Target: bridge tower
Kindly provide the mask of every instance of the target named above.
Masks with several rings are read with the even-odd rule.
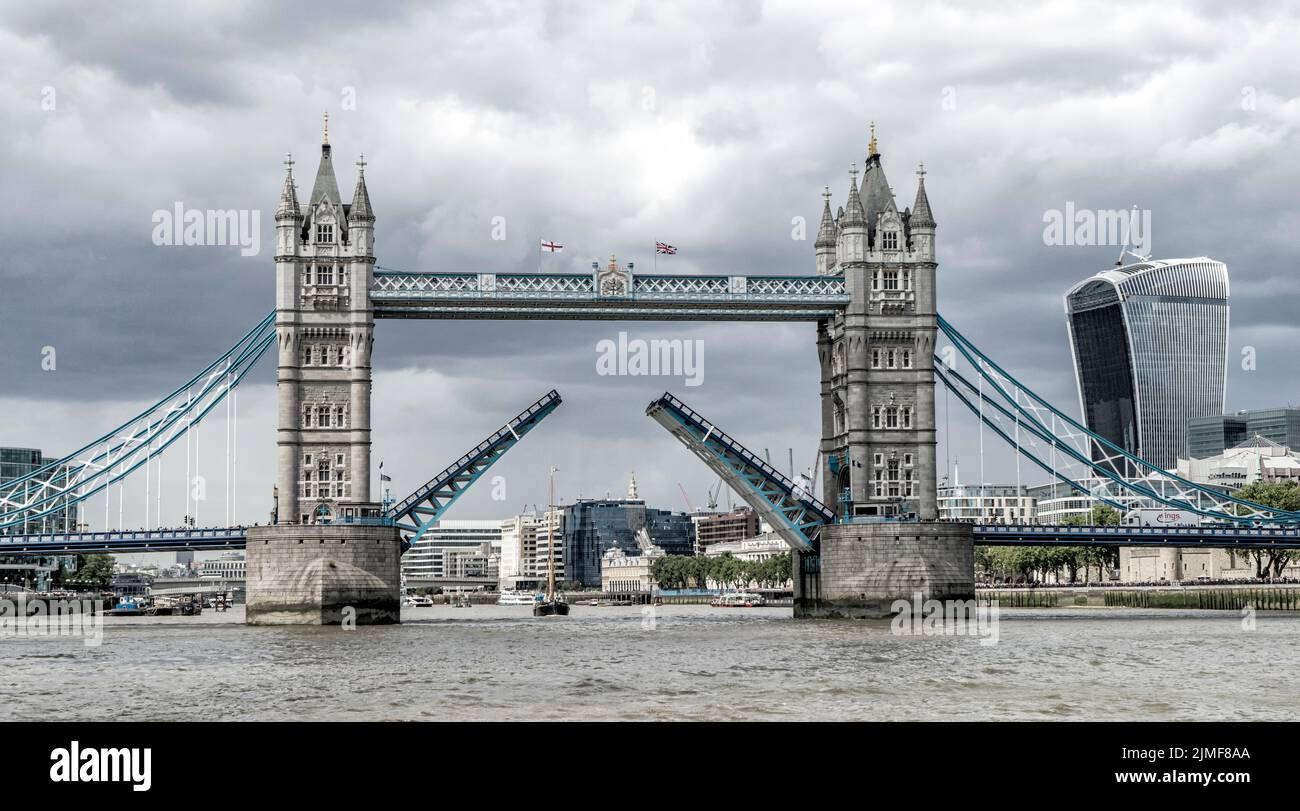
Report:
[[[833,216],[827,188],[815,249],[817,273],[843,275],[849,302],[842,312],[818,323],[818,352],[821,372],[823,487],[827,503],[843,520],[822,530],[820,556],[803,561],[804,602],[797,612],[814,615],[872,615],[898,598],[910,599],[916,591],[939,598],[973,596],[973,553],[969,526],[937,523],[936,441],[933,357],[937,327],[935,224],[921,167],[913,206],[900,211],[884,170],[873,127],[860,187],[856,165],[850,171],[847,199]]]
[[[303,207],[298,203],[290,159],[276,216],[277,247],[276,255],[278,362],[278,523],[318,524],[377,513],[378,505],[370,503],[370,427],[371,361],[374,321],[369,292],[374,267],[373,244],[374,217],[365,183],[363,158],[359,163],[356,186],[350,204],[343,203],[334,172],[327,118],[320,160],[311,192]]]
[[[350,203],[343,202],[335,175],[326,114],[320,159],[309,198],[299,204],[290,157],[276,215],[276,325],[278,348],[277,504],[275,525],[248,530],[247,621],[251,623],[396,623],[400,606],[400,537],[396,528],[379,520],[382,506],[371,501],[371,357],[374,323],[370,293],[374,264],[374,217],[364,176],[365,157],[358,161],[357,181]]]

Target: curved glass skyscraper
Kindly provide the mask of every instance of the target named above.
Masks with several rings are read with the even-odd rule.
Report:
[[[1073,287],[1065,296],[1065,309],[1083,416],[1087,428],[1165,470],[1174,470],[1179,454],[1186,455],[1188,420],[1223,414],[1225,392],[1229,286],[1225,264],[1201,257],[1144,262],[1105,270]]]

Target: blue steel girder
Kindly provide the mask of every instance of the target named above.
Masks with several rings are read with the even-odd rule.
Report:
[[[208,550],[237,549],[246,547],[246,526],[210,528],[172,528],[153,530],[132,530],[54,533],[22,535],[0,535],[0,555],[15,554],[47,555],[157,552],[183,550]]]
[[[1292,527],[1245,527],[1230,525],[1207,525],[1191,527],[1149,527],[1125,525],[1088,526],[1068,525],[1011,525],[975,524],[974,537],[976,545],[1001,546],[1070,546],[1187,547],[1267,549],[1300,549],[1300,531]]]
[[[516,416],[412,494],[386,511],[386,517],[394,521],[403,536],[403,552],[410,548],[426,533],[469,487],[473,485],[493,463],[519,442],[521,438],[556,409],[563,402],[557,391],[552,390]]]
[[[762,516],[793,549],[804,551],[816,549],[821,526],[835,521],[833,512],[794,482],[777,471],[671,394],[666,393],[647,407],[646,413],[661,424],[718,474],[753,508]]]
[[[382,269],[375,273],[370,292],[376,318],[640,320],[814,321],[832,317],[849,303],[843,276],[754,276],[626,274],[626,289],[615,294],[599,291],[594,274],[488,273],[411,273]]]

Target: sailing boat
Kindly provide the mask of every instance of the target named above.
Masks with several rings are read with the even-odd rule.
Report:
[[[554,522],[552,518],[555,509],[554,500],[554,473],[558,470],[552,466],[550,471],[548,512],[546,516],[547,528],[548,556],[548,582],[547,589],[544,599],[535,603],[533,609],[533,616],[568,616],[570,606],[559,598],[556,590],[555,569],[555,558],[553,536]]]

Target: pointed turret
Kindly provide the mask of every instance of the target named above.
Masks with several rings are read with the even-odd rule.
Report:
[[[887,210],[898,211],[892,191],[884,173],[876,138],[874,121],[871,125],[871,137],[868,147],[868,154],[861,191],[862,204],[869,233],[874,235],[879,215]]]
[[[828,186],[823,193],[824,203],[820,226],[815,243],[816,265],[818,274],[825,275],[833,271],[835,264],[835,252],[837,232],[829,201],[831,197]]]
[[[854,164],[850,170],[850,185],[846,209],[840,219],[836,253],[836,265],[842,268],[848,263],[859,263],[863,261],[866,244],[867,225],[856,182],[857,170]]]
[[[915,201],[911,210],[910,226],[914,228],[921,227],[934,228],[936,224],[933,218],[924,183],[925,170],[924,165],[920,164],[917,172],[918,184]]]
[[[371,206],[364,175],[364,169],[366,164],[363,153],[357,163],[358,169],[357,181],[350,205],[349,220],[367,220],[371,221],[375,219]]]
[[[287,154],[285,164],[287,169],[280,199],[276,212],[276,219],[296,217],[300,211],[296,193],[296,187],[292,173],[293,160],[291,154]]]
[[[865,224],[864,208],[856,182],[857,171],[855,164],[850,171],[851,180],[848,195],[847,206],[844,217],[841,221],[841,227]]]

